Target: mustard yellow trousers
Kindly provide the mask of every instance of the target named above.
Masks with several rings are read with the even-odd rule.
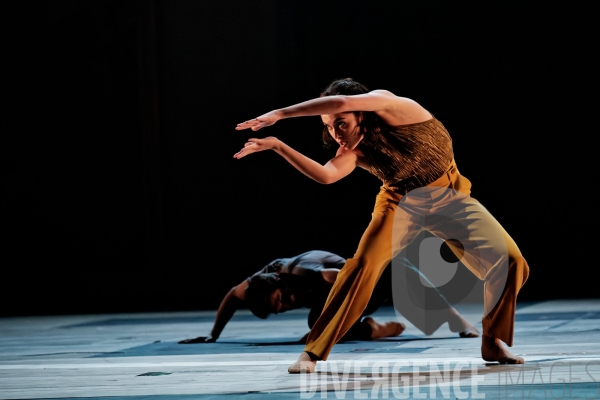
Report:
[[[412,191],[403,196],[396,193],[384,185],[377,196],[371,220],[361,239],[354,257],[347,260],[333,286],[320,316],[310,331],[304,351],[321,360],[326,360],[333,347],[360,317],[368,303],[374,288],[384,269],[423,229],[444,240],[464,265],[480,279],[484,281],[484,313],[482,321],[483,335],[500,339],[509,346],[513,346],[514,323],[517,294],[529,276],[529,267],[514,241],[491,214],[476,200],[470,196],[471,182],[460,174],[454,160],[444,175],[430,185]]]

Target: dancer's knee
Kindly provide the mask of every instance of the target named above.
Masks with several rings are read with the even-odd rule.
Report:
[[[523,283],[528,279],[529,275],[529,268],[528,264],[523,256],[519,254],[509,257],[509,275],[512,275]]]

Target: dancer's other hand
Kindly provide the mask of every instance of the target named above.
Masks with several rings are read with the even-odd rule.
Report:
[[[249,154],[262,151],[267,150],[275,149],[280,141],[274,137],[267,137],[262,139],[254,138],[248,139],[243,148],[239,152],[235,153],[233,157],[239,159]]]
[[[211,343],[216,342],[217,338],[215,338],[211,336],[201,336],[195,338],[182,340],[177,343],[180,344],[184,344],[203,343]]]
[[[237,125],[235,129],[237,130],[252,129],[254,132],[264,127],[270,126],[276,123],[281,117],[277,111],[272,111],[258,117],[241,123]]]

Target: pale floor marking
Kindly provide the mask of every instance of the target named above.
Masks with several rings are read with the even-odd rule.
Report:
[[[215,312],[99,315],[11,318],[0,319],[0,399],[84,398],[106,396],[124,398],[155,395],[176,396],[211,394],[247,394],[252,392],[278,394],[295,394],[296,399],[314,389],[313,398],[321,398],[320,390],[330,391],[330,399],[344,384],[350,398],[355,387],[368,391],[397,389],[405,382],[413,393],[431,395],[430,388],[451,387],[456,395],[461,387],[511,387],[517,378],[529,389],[536,385],[562,384],[569,383],[572,397],[593,398],[600,387],[596,383],[600,381],[600,299],[571,301],[547,301],[523,307],[518,311],[513,352],[525,356],[527,363],[523,366],[487,365],[479,356],[480,339],[460,339],[444,325],[433,335],[426,337],[408,322],[406,332],[398,338],[369,342],[355,342],[336,345],[327,362],[318,362],[317,373],[308,375],[287,374],[287,366],[296,360],[303,346],[289,343],[306,333],[306,311],[298,310],[260,321],[244,311],[238,312],[226,329],[220,343],[208,344],[178,345],[177,340],[206,334],[210,329]],[[470,319],[479,317],[478,305],[459,310]],[[373,317],[383,320],[395,316],[394,309],[381,309]],[[165,375],[140,376],[154,371]],[[389,396],[401,393],[397,390]]]

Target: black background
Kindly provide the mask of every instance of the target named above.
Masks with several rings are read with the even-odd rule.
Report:
[[[19,2],[4,13],[2,160],[2,219],[1,316],[26,315],[215,309],[227,290],[274,258],[291,256],[312,249],[328,250],[350,258],[369,219],[380,182],[361,169],[333,185],[321,185],[300,174],[272,151],[237,160],[233,158],[247,137],[273,135],[322,163],[333,155],[321,147],[319,117],[284,120],[262,132],[234,131],[235,124],[277,108],[313,98],[334,78],[352,77],[373,89],[383,88],[418,101],[444,123],[453,137],[459,170],[473,182],[472,195],[481,201],[515,239],[531,266],[531,277],[519,296],[521,300],[597,297],[596,280],[596,157],[595,91],[597,71],[591,63],[598,44],[591,35],[594,27],[583,20],[591,13],[571,3],[518,1],[496,2],[430,1],[143,1]]]

